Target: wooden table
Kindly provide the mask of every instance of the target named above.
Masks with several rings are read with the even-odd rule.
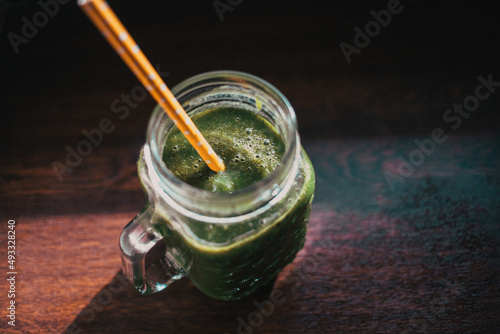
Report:
[[[369,11],[387,9],[387,2],[346,4],[275,2],[242,2],[224,13],[221,22],[212,2],[110,2],[154,65],[158,65],[169,86],[199,72],[225,68],[248,71],[269,80],[289,97],[296,110],[303,144],[316,169],[317,189],[305,247],[275,281],[241,301],[221,302],[203,295],[185,278],[157,295],[141,296],[121,278],[118,238],[122,229],[145,203],[135,171],[135,161],[144,138],[147,119],[154,105],[152,98],[132,102],[124,120],[111,111],[111,104],[133,94],[138,83],[73,3],[59,5],[58,12],[15,52],[8,38],[10,32],[22,35],[23,15],[29,22],[42,9],[38,3],[0,1],[0,75],[2,164],[0,170],[1,189],[0,262],[0,332],[11,333],[496,333],[500,327],[500,112],[500,87],[484,85],[484,80],[500,81],[500,74],[493,33],[498,27],[498,8],[435,4],[415,1],[402,3],[403,8],[348,64],[338,45],[342,42],[353,44],[356,26],[363,27],[373,19]],[[105,117],[115,126],[92,151],[59,179],[53,171],[53,162],[66,163],[67,149],[75,149],[84,138],[82,131],[95,129]],[[15,274],[8,274],[7,254],[9,222],[15,221]],[[478,106],[468,115],[446,112],[456,104],[472,103],[481,84]],[[16,301],[15,327],[9,326],[6,309],[12,299]],[[15,276],[15,298],[8,297],[10,276]]]

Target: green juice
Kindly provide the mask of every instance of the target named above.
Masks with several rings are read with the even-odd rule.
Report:
[[[281,207],[279,214],[270,212],[270,220],[265,222],[257,221],[243,227],[239,224],[229,225],[192,223],[181,229],[173,227],[168,218],[157,212],[154,218],[155,226],[165,237],[166,246],[190,279],[202,292],[214,298],[226,300],[237,299],[252,292],[275,277],[287,264],[291,263],[304,244],[314,191],[314,173],[312,164],[302,148],[299,167],[300,181],[294,183],[291,195],[284,199],[277,207]],[[215,151],[224,161],[226,168],[224,172],[215,173],[201,160],[195,150],[177,129],[171,131],[164,144],[162,157],[168,169],[180,179],[198,188],[214,192],[233,192],[247,187],[269,175],[279,165],[285,150],[283,140],[273,126],[261,116],[245,110],[231,107],[224,107],[204,111],[191,118]]]

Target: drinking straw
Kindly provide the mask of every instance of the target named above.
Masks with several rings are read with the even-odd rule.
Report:
[[[166,113],[183,134],[205,162],[212,170],[216,172],[225,170],[224,162],[217,155],[186,113],[180,104],[176,99],[125,28],[107,3],[103,0],[78,0],[78,4],[115,50],[118,54]]]

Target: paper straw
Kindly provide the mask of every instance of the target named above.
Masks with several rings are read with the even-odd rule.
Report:
[[[216,172],[225,170],[224,162],[216,154],[189,117],[145,56],[133,39],[106,2],[102,0],[78,0],[78,4],[96,26],[122,59],[137,77],[152,96],[168,115],[209,167]]]

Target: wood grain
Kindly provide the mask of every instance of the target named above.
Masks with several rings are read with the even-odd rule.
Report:
[[[108,214],[49,215],[13,217],[18,223],[19,265],[19,329],[28,332],[82,332],[138,333],[168,328],[169,332],[235,333],[239,328],[238,316],[245,320],[258,309],[253,302],[261,303],[279,291],[283,304],[273,304],[274,310],[255,331],[260,333],[341,332],[493,332],[498,324],[499,286],[499,181],[499,136],[464,136],[451,138],[421,169],[392,192],[386,182],[383,173],[397,155],[413,148],[411,139],[345,140],[305,143],[317,172],[318,186],[306,244],[294,262],[281,273],[275,282],[241,301],[223,302],[205,297],[186,278],[157,295],[141,296],[120,280],[118,242],[119,232],[135,212]],[[259,325],[259,316],[252,321]],[[126,179],[136,179],[131,173]]]
[[[289,98],[297,113],[302,141],[316,169],[317,189],[306,244],[295,260],[272,283],[241,301],[223,302],[204,296],[185,278],[157,295],[141,296],[121,280],[118,238],[123,227],[142,207],[145,199],[137,179],[135,163],[154,102],[150,97],[129,105],[126,118],[113,111],[112,104],[131,94],[138,83],[73,2],[60,6],[59,13],[15,54],[6,34],[21,32],[23,15],[29,19],[40,9],[38,2],[0,1],[0,137],[2,160],[0,167],[0,273],[6,275],[7,220],[16,220],[17,327],[7,326],[5,311],[0,312],[0,332],[10,333],[380,333],[496,333],[500,327],[500,90],[493,92],[456,130],[443,120],[443,113],[475,92],[479,75],[492,74],[495,81],[500,81],[497,41],[491,37],[498,27],[498,4],[479,6],[468,3],[402,2],[405,9],[347,65],[338,43],[353,41],[355,25],[361,27],[371,19],[370,11],[384,9],[388,2],[242,2],[220,22],[211,1],[156,1],[139,2],[114,1],[110,3],[155,66],[159,65],[169,86],[203,71],[228,68],[253,73],[270,81]],[[67,146],[74,149],[85,138],[81,131],[96,129],[105,117],[115,128],[60,181],[51,166],[54,161],[66,164]],[[447,138],[406,175],[400,176],[401,159],[407,160],[419,150],[415,141],[429,139],[435,128],[442,128]],[[0,310],[6,309],[7,281],[0,279]],[[387,175],[400,175],[395,181],[387,181]]]

